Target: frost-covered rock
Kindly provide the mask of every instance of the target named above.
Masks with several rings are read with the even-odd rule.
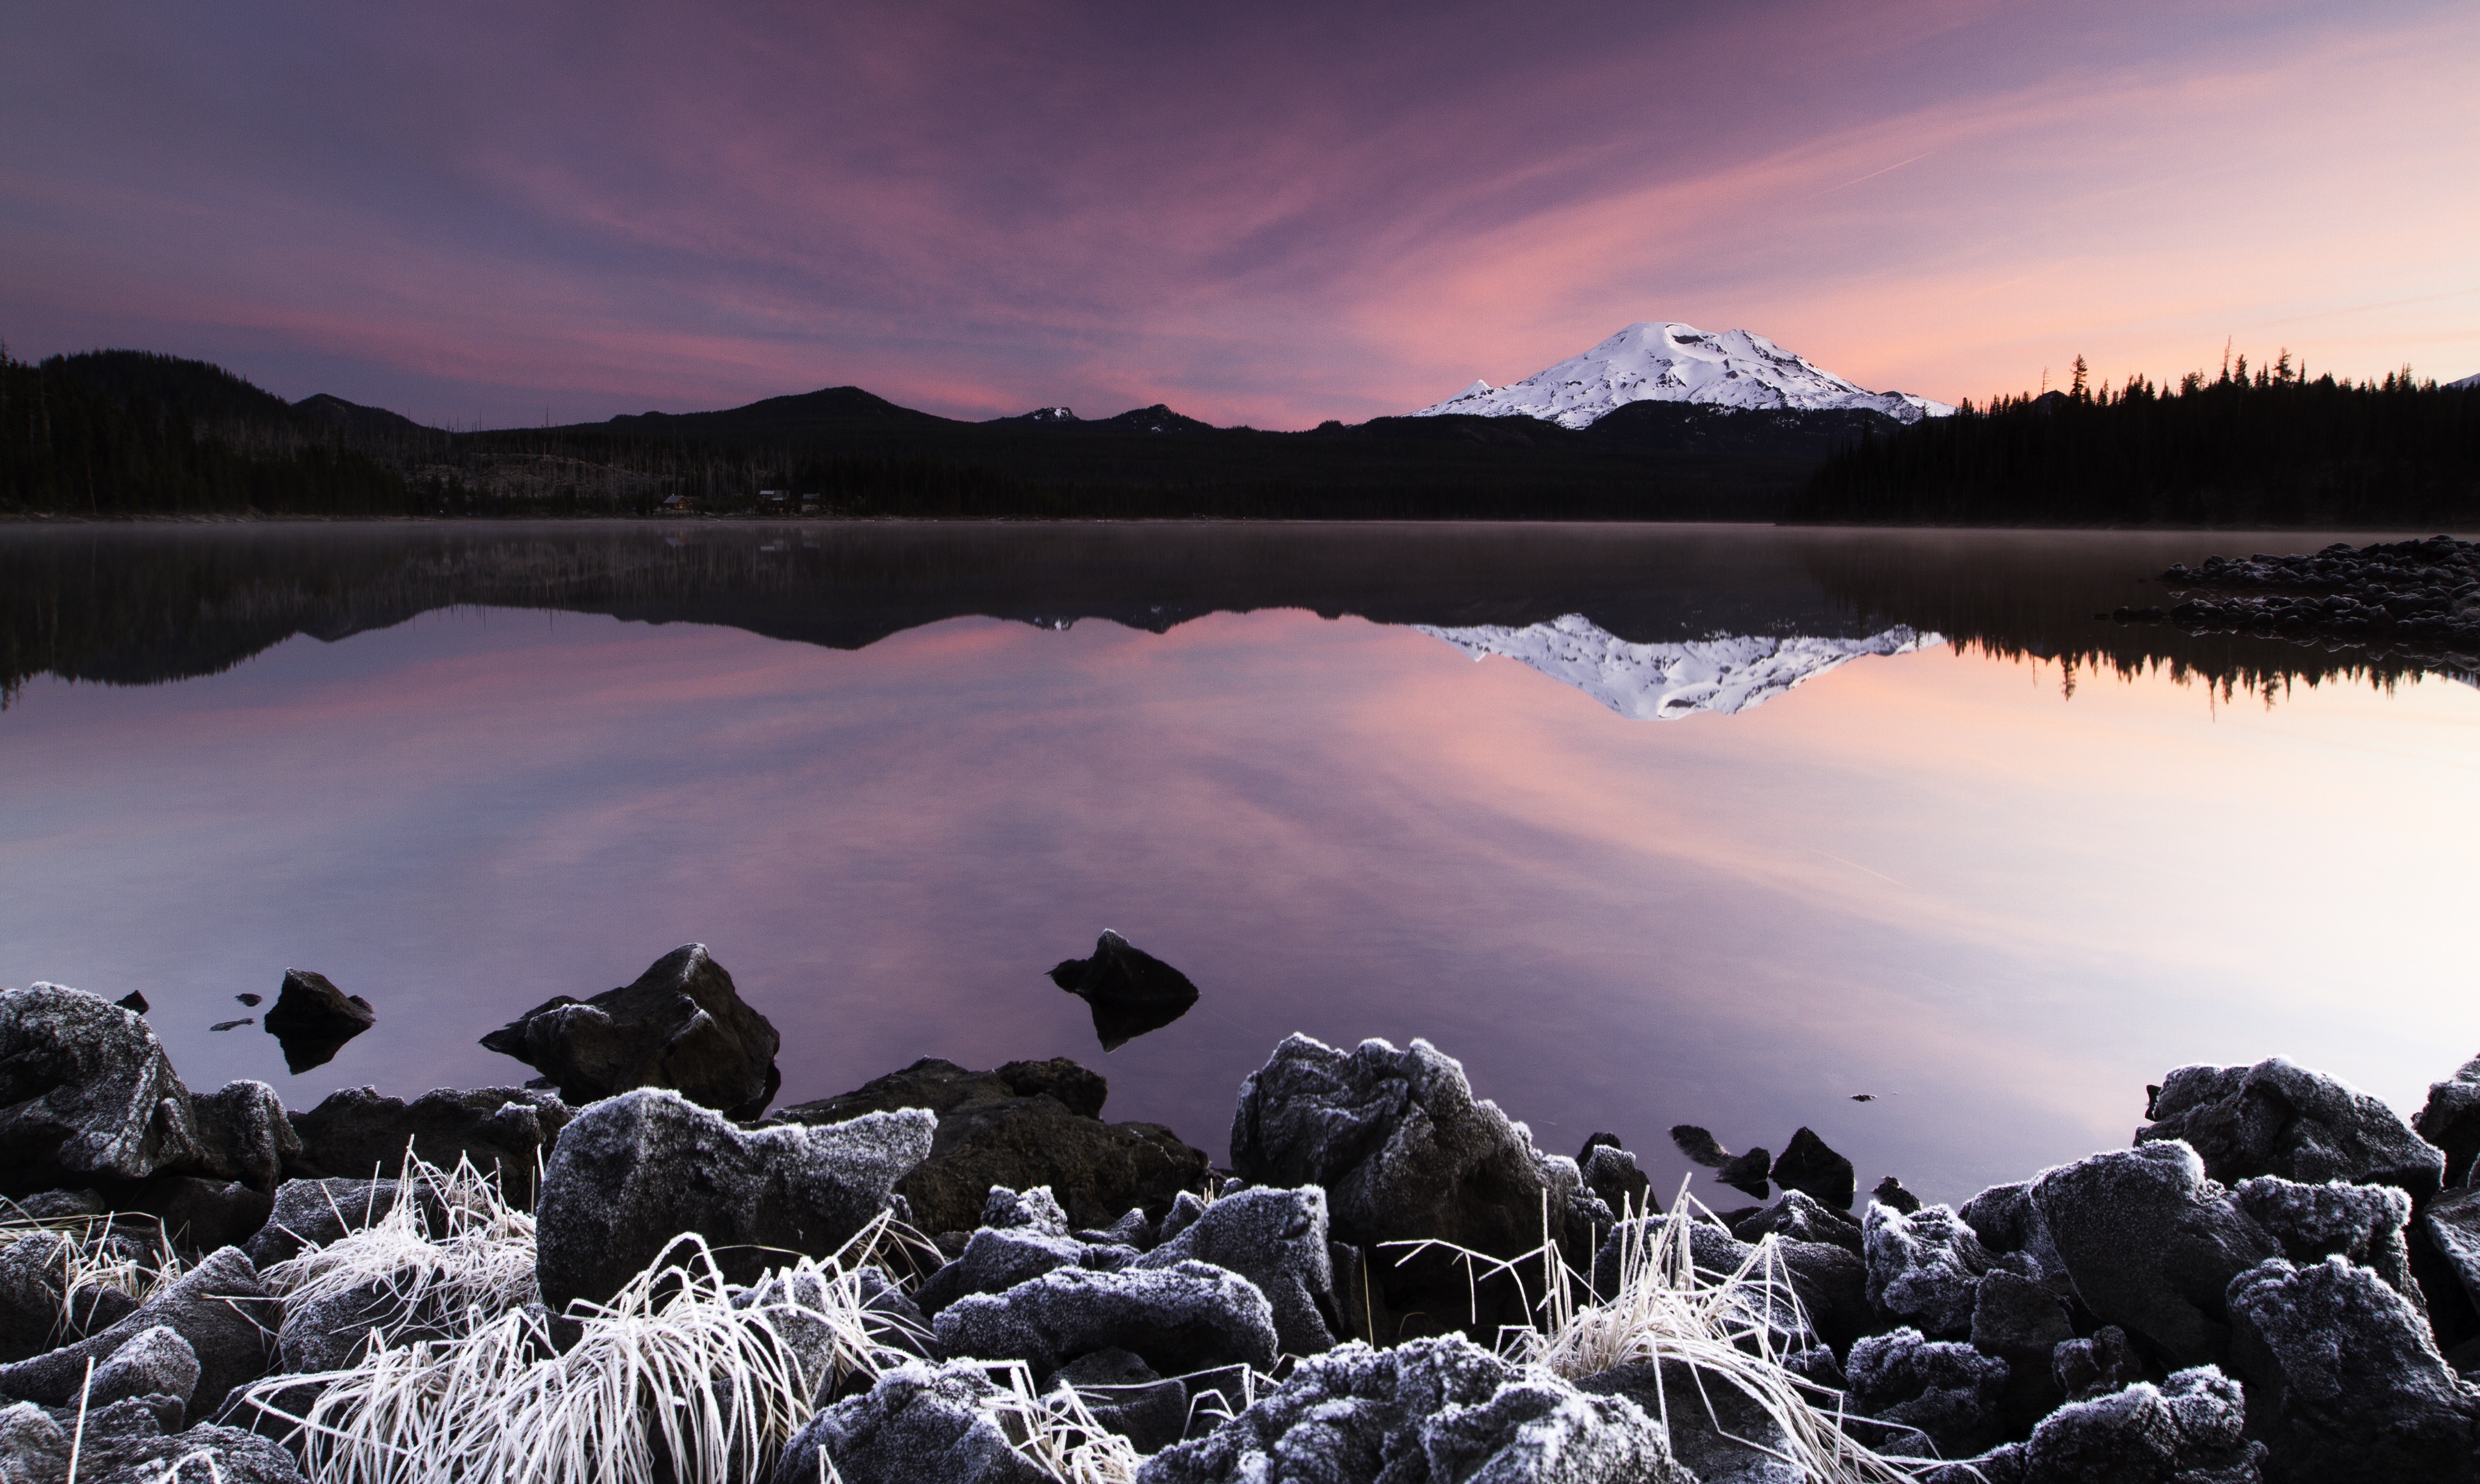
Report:
[[[1219,1199],[1180,1232],[1130,1264],[1137,1269],[1164,1268],[1193,1260],[1223,1267],[1248,1278],[1267,1298],[1281,1352],[1299,1357],[1330,1349],[1337,1339],[1330,1324],[1335,1306],[1325,1193],[1315,1185],[1290,1190],[1259,1187]]]
[[[1673,1461],[1660,1426],[1625,1398],[1589,1395],[1572,1387],[1527,1373],[1458,1336],[1417,1341],[1378,1352],[1356,1341],[1302,1363],[1280,1387],[1205,1436],[1155,1454],[1138,1471],[1139,1484],[1693,1484],[1693,1477]]]
[[[1799,1189],[1788,1187],[1774,1202],[1737,1221],[1732,1228],[1733,1236],[1751,1243],[1770,1234],[1803,1242],[1820,1242],[1843,1247],[1857,1255],[1864,1252],[1864,1229],[1858,1221],[1822,1204]]]
[[[261,1080],[233,1080],[216,1092],[196,1095],[193,1099],[204,1168],[220,1179],[240,1181],[255,1189],[271,1192],[301,1152],[302,1145],[274,1089]]]
[[[776,1059],[781,1038],[769,1021],[741,1000],[730,976],[701,944],[688,944],[658,959],[635,981],[581,1001],[560,995],[482,1038],[482,1046],[530,1064],[553,1081],[568,1105],[581,1106],[638,1088],[666,1088],[734,1118],[754,1118],[763,1111],[781,1082]]]
[[[1092,1247],[1073,1238],[1024,1228],[985,1228],[974,1233],[962,1253],[923,1282],[917,1296],[923,1312],[934,1315],[958,1299],[972,1293],[997,1293],[1059,1268],[1085,1266]]]
[[[1792,1441],[1762,1405],[1723,1375],[1701,1371],[1682,1361],[1638,1363],[1581,1379],[1576,1387],[1589,1394],[1624,1396],[1636,1402],[1645,1417],[1666,1421],[1671,1457],[1701,1484],[1806,1484],[1807,1474],[1790,1460]]]
[[[2178,1371],[2160,1388],[2142,1382],[2104,1396],[2065,1406],[2040,1421],[2027,1443],[2010,1445],[1975,1462],[1985,1484],[2258,1484],[2262,1447],[2243,1440],[2244,1405],[2238,1386],[2210,1367]],[[1940,1471],[1936,1484],[1964,1477],[1956,1471]]]
[[[50,1348],[62,1325],[68,1239],[54,1231],[38,1230],[19,1237],[0,1251],[0,1362],[20,1360]]]
[[[982,1403],[997,1392],[979,1367],[960,1362],[942,1367],[909,1363],[880,1377],[868,1392],[822,1410],[788,1442],[773,1476],[774,1484],[811,1484],[829,1476],[853,1484],[1051,1484],[1048,1475],[1017,1453]]]
[[[0,1410],[0,1484],[56,1484],[66,1477],[71,1438],[45,1410],[33,1402],[18,1402]]]
[[[991,1360],[1021,1360],[1041,1381],[1076,1358],[1103,1349],[1123,1349],[1142,1358],[1160,1374],[1176,1375],[1237,1364],[1271,1369],[1279,1352],[1271,1311],[1263,1294],[1236,1273],[1202,1263],[1184,1262],[1158,1270],[1108,1272],[1062,1267],[999,1293],[967,1295],[940,1311],[933,1322],[934,1337],[944,1355]]]
[[[162,1169],[191,1166],[203,1157],[193,1101],[146,1022],[137,1013],[80,990],[39,981],[24,989],[0,991],[0,1165],[38,1178],[141,1180]]]
[[[2269,1444],[2267,1476],[2278,1484],[2362,1484],[2413,1479],[2447,1484],[2480,1478],[2480,1394],[2462,1383],[2435,1348],[2420,1312],[2370,1270],[2336,1257],[2297,1267],[2279,1257],[2253,1267],[2230,1285],[2228,1303],[2233,1325],[2232,1366],[2245,1385],[2251,1433]]]
[[[985,1227],[999,1229],[1025,1229],[1050,1236],[1066,1237],[1070,1230],[1067,1214],[1047,1186],[1037,1186],[1021,1192],[1000,1185],[992,1188],[986,1200],[981,1224]]]
[[[2425,1105],[2414,1121],[2414,1129],[2424,1140],[2444,1153],[2443,1183],[2450,1187],[2465,1185],[2480,1149],[2480,1057],[2464,1063],[2448,1080],[2431,1084]]]
[[[2104,1325],[2090,1337],[2061,1341],[2053,1351],[2050,1365],[2054,1381],[2067,1400],[2080,1401],[2120,1391],[2143,1378],[2144,1367],[2124,1330],[2114,1325]]]
[[[1127,1439],[1141,1454],[1152,1454],[1180,1441],[1187,1427],[1191,1404],[1182,1383],[1162,1378],[1140,1357],[1124,1350],[1105,1349],[1083,1356],[1062,1367],[1054,1382],[1074,1388],[1099,1425]]]
[[[1596,1133],[1578,1159],[1583,1185],[1608,1207],[1615,1216],[1650,1214],[1659,1211],[1659,1204],[1652,1192],[1650,1179],[1641,1170],[1635,1156],[1610,1136]]]
[[[236,1248],[220,1249],[149,1298],[128,1317],[88,1339],[25,1361],[0,1367],[0,1394],[55,1405],[72,1401],[85,1379],[88,1361],[103,1365],[124,1344],[158,1325],[168,1327],[188,1343],[200,1366],[192,1409],[200,1416],[213,1416],[233,1387],[266,1374],[272,1356],[271,1341],[281,1321],[281,1305],[265,1288],[247,1259]]]
[[[1965,1203],[1957,1212],[1993,1256],[2021,1255],[2034,1273],[2063,1273],[2064,1265],[2030,1199],[2031,1181],[2025,1181],[1988,1187]],[[1911,1209],[1920,1209],[1916,1200]]]
[[[308,1484],[292,1455],[271,1439],[228,1426],[203,1423],[170,1435],[133,1429],[87,1439],[80,1454],[79,1484]]]
[[[1931,1336],[1962,1336],[1971,1329],[1978,1284],[1996,1263],[1972,1229],[1947,1205],[1931,1205],[1907,1214],[1873,1202],[1863,1223],[1869,1301],[1889,1316],[1910,1323]]]
[[[2382,1101],[2321,1074],[2276,1056],[2248,1067],[2183,1066],[2167,1074],[2151,1105],[2152,1123],[2137,1132],[2138,1143],[2181,1140],[2198,1152],[2207,1174],[2227,1185],[2266,1174],[2315,1185],[2330,1181],[2400,1185],[2417,1199],[2438,1190],[2446,1159]]]
[[[2336,1254],[2373,1270],[2391,1287],[2417,1305],[2422,1300],[2412,1276],[2405,1232],[2412,1213],[2412,1200],[2401,1187],[2343,1183],[2301,1184],[2273,1175],[2243,1181],[2231,1191],[2234,1202],[2282,1245],[2283,1255],[2296,1265]]]
[[[326,1246],[389,1215],[401,1190],[399,1180],[290,1180],[276,1189],[269,1218],[243,1247],[256,1267],[264,1269],[294,1257],[306,1248]]]
[[[2461,1188],[2450,1190],[2432,1202],[2419,1220],[2428,1239],[2451,1270],[2464,1294],[2476,1307],[2480,1307],[2480,1189]],[[5,1271],[6,1258],[0,1258],[0,1271]]]
[[[546,1171],[537,1214],[537,1276],[545,1302],[560,1309],[578,1297],[604,1302],[685,1235],[695,1232],[716,1249],[725,1275],[746,1283],[766,1265],[764,1248],[824,1256],[835,1252],[890,1206],[894,1184],[928,1154],[936,1120],[925,1109],[875,1114],[826,1127],[774,1126],[747,1132],[670,1090],[640,1089],[587,1107],[565,1128]]]
[[[90,1384],[84,1388],[88,1406],[102,1406],[125,1397],[163,1395],[177,1397],[186,1404],[194,1393],[202,1370],[195,1351],[177,1331],[160,1323],[140,1332],[117,1346],[94,1370]]]
[[[299,1154],[288,1160],[287,1173],[295,1178],[396,1179],[401,1172],[408,1146],[416,1157],[447,1170],[465,1158],[485,1175],[494,1175],[513,1201],[530,1202],[536,1171],[572,1111],[555,1093],[529,1088],[434,1089],[407,1103],[366,1086],[335,1092],[312,1108],[287,1115],[300,1142]]]
[[[2197,1153],[2178,1142],[2147,1142],[2130,1150],[2106,1152],[2045,1172],[2031,1186],[2031,1200],[2082,1303],[2101,1320],[2143,1337],[2182,1367],[2211,1363],[2222,1357],[2228,1338],[2225,1291],[2234,1276],[2279,1253],[2279,1245],[2208,1179]]]
[[[1969,1344],[1926,1340],[1917,1329],[1906,1327],[1856,1341],[1846,1363],[1849,1406],[1862,1415],[1916,1428],[1932,1440],[1943,1457],[1961,1458],[1980,1451],[1999,1440],[2002,1425],[2001,1399],[2009,1373],[2006,1362],[1981,1353]]]

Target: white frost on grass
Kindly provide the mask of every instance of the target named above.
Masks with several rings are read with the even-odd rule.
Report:
[[[1635,719],[1671,720],[1701,713],[1737,714],[1863,655],[1901,655],[1940,641],[1939,636],[1899,626],[1867,638],[1847,639],[1806,637],[1722,636],[1701,640],[1639,644],[1619,638],[1578,613],[1554,620],[1518,629],[1500,626],[1455,628],[1417,626],[1418,631],[1451,642],[1478,661],[1494,655],[1511,659],[1594,697],[1618,715]]]

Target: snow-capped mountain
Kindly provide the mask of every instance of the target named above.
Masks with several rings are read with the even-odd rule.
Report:
[[[1684,324],[1648,322],[1631,325],[1590,350],[1511,385],[1494,388],[1480,379],[1455,397],[1418,411],[1415,416],[1459,413],[1490,416],[1528,415],[1580,430],[1620,405],[1639,401],[1687,402],[1738,409],[1872,409],[1906,422],[1952,413],[1953,407],[1908,393],[1868,391],[1763,338],[1739,328],[1711,335]]]
[[[2480,373],[2446,383],[2447,389],[2480,389]]]
[[[1863,655],[1900,655],[1940,641],[1939,636],[1899,626],[1866,638],[1848,639],[1806,637],[1721,636],[1703,640],[1637,644],[1619,638],[1578,613],[1526,627],[1415,628],[1454,644],[1478,661],[1493,655],[1510,658],[1588,693],[1621,716],[1635,719],[1678,719],[1700,713],[1737,714]]]

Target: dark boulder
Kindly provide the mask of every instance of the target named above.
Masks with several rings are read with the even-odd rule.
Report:
[[[1195,1004],[1200,992],[1181,972],[1132,946],[1117,931],[1103,931],[1090,959],[1061,961],[1048,975],[1060,989],[1087,1001],[1097,1034],[1106,1054],[1137,1036],[1175,1022]]]
[[[147,1014],[151,1006],[142,992],[134,991],[114,1002],[116,1006],[127,1009],[142,1015]]]
[[[536,1170],[572,1112],[555,1093],[523,1088],[434,1089],[407,1103],[366,1086],[335,1092],[311,1109],[287,1115],[301,1147],[286,1167],[289,1177],[307,1179],[394,1179],[402,1173],[406,1152],[444,1169],[452,1169],[462,1158],[485,1175],[495,1177],[512,1201],[530,1205]]]
[[[2083,1305],[2103,1323],[2115,1324],[2150,1342],[2175,1366],[2210,1364],[2222,1357],[2228,1338],[2225,1293],[2233,1278],[2281,1250],[2276,1242],[2209,1180],[2198,1154],[2180,1142],[2146,1142],[2131,1150],[2108,1152],[2045,1172],[2030,1187],[2030,1201]]]
[[[850,1093],[780,1110],[769,1122],[826,1127],[865,1112],[907,1107],[926,1108],[939,1116],[931,1154],[898,1187],[913,1211],[913,1224],[924,1233],[969,1232],[978,1224],[992,1189],[1049,1187],[1074,1230],[1104,1228],[1137,1207],[1158,1219],[1181,1191],[1201,1188],[1208,1179],[1210,1159],[1162,1125],[1136,1122],[1104,1125],[1098,1117],[1108,1091],[1103,1079],[1067,1060],[1009,1063],[994,1072],[973,1072],[942,1060],[925,1059]]]
[[[124,1212],[137,1212],[156,1218],[166,1238],[183,1251],[205,1252],[247,1242],[263,1227],[271,1211],[271,1195],[241,1183],[161,1173],[145,1181],[117,1187],[115,1203]]]
[[[1870,1302],[1890,1318],[1914,1325],[1929,1336],[1959,1337],[1970,1333],[1980,1281],[1997,1263],[1971,1228],[1945,1205],[1928,1206],[1908,1214],[1873,1204],[1865,1216],[1864,1248]]]
[[[1522,1369],[1457,1336],[1415,1341],[1382,1351],[1353,1342],[1300,1364],[1279,1388],[1204,1436],[1155,1454],[1140,1468],[1137,1484],[1224,1484],[1281,1480],[1341,1484],[1694,1484],[1694,1477],[1672,1459],[1662,1426],[1625,1397],[1589,1395],[1573,1387]]]
[[[781,1037],[768,1020],[741,1001],[728,973],[711,958],[704,945],[690,943],[661,957],[633,982],[583,1001],[558,996],[481,1039],[482,1046],[532,1065],[555,1085],[566,1104],[580,1106],[640,1087],[667,1088],[737,1120],[756,1118],[772,1100],[781,1079],[776,1060]]]
[[[1576,1389],[1589,1395],[1627,1396],[1649,1419],[1665,1419],[1671,1457],[1701,1484],[1806,1484],[1807,1473],[1793,1462],[1793,1441],[1764,1406],[1724,1374],[1698,1369],[1684,1361],[1640,1362],[1580,1379]]]
[[[1577,1160],[1584,1185],[1610,1209],[1615,1217],[1640,1216],[1659,1212],[1660,1205],[1652,1191],[1650,1179],[1642,1172],[1635,1156],[1623,1148],[1615,1136],[1597,1133],[1589,1137]]]
[[[1711,1169],[1718,1169],[1733,1157],[1725,1150],[1709,1131],[1699,1126],[1682,1124],[1669,1129],[1669,1136],[1681,1155],[1694,1164]]]
[[[1768,1151],[1761,1146],[1725,1160],[1716,1170],[1716,1177],[1721,1184],[1762,1200],[1770,1195],[1769,1178],[1770,1166]]]
[[[774,1484],[814,1484],[830,1477],[851,1484],[1051,1484],[1050,1475],[1019,1453],[983,1404],[998,1391],[979,1367],[964,1362],[941,1367],[910,1363],[881,1376],[868,1392],[822,1410],[788,1443],[773,1477]]]
[[[1062,1367],[1056,1383],[1074,1388],[1099,1425],[1129,1440],[1140,1454],[1150,1454],[1180,1442],[1186,1430],[1190,1402],[1181,1382],[1162,1378],[1140,1357],[1120,1349],[1094,1351]]]
[[[1341,1330],[1333,1283],[1325,1191],[1311,1185],[1293,1190],[1260,1187],[1237,1192],[1215,1201],[1179,1233],[1129,1265],[1138,1271],[1168,1267],[1192,1260],[1238,1272],[1266,1295],[1281,1353],[1300,1357],[1332,1348]]]
[[[1846,1363],[1849,1405],[1861,1415],[1918,1429],[1932,1441],[1942,1457],[1965,1458],[1999,1443],[2004,1425],[2000,1402],[2009,1374],[2006,1362],[1981,1353],[1969,1344],[1929,1341],[1915,1329],[1906,1327],[1856,1341]]]
[[[0,1185],[23,1192],[97,1179],[140,1180],[161,1169],[190,1167],[202,1158],[194,1105],[148,1025],[138,1014],[82,991],[39,981],[24,989],[0,991]]]
[[[8,1484],[46,1484],[66,1479],[71,1437],[45,1409],[32,1402],[17,1402],[0,1410],[0,1480]]]
[[[971,1294],[1000,1292],[1059,1268],[1086,1265],[1096,1249],[1071,1237],[1028,1229],[984,1228],[971,1234],[962,1253],[928,1277],[915,1295],[921,1310],[932,1316],[959,1299]],[[1104,1249],[1111,1254],[1102,1260],[1110,1266],[1124,1265],[1124,1255],[1116,1249]]]
[[[2414,1121],[2414,1128],[2422,1139],[2441,1150],[2446,1158],[2441,1179],[2447,1187],[2467,1184],[2476,1155],[2480,1155],[2480,1057],[2463,1064],[2449,1080],[2431,1084],[2425,1105]]]
[[[1783,1152],[1771,1162],[1771,1183],[1787,1191],[1798,1191],[1832,1209],[1847,1211],[1855,1201],[1856,1178],[1852,1162],[1830,1148],[1804,1125],[1796,1131]]]
[[[2405,1231],[2412,1214],[2412,1201],[2400,1187],[2342,1183],[2304,1184],[2267,1175],[2242,1182],[2230,1192],[2233,1202],[2281,1245],[2283,1255],[2295,1263],[2307,1263],[2337,1254],[2368,1268],[2417,1305],[2422,1298],[2412,1276]]]
[[[29,1360],[0,1367],[0,1393],[55,1406],[74,1402],[90,1361],[100,1366],[129,1341],[159,1325],[170,1328],[189,1344],[200,1367],[192,1410],[205,1417],[219,1411],[231,1389],[266,1374],[271,1358],[271,1340],[282,1319],[282,1305],[260,1282],[250,1262],[236,1248],[219,1250],[147,1299],[128,1317],[91,1337]]]
[[[2053,1350],[2050,1365],[2053,1379],[2067,1401],[2080,1401],[2121,1391],[2144,1377],[2144,1366],[2124,1330],[2114,1325],[2104,1325],[2090,1337],[2062,1341]]]
[[[2446,1159],[2383,1102],[2331,1078],[2276,1056],[2248,1067],[2184,1066],[2168,1073],[2151,1106],[2155,1121],[2136,1132],[2137,1143],[2176,1140],[2188,1144],[2201,1157],[2206,1174],[2226,1185],[2265,1174],[2314,1185],[2332,1181],[2400,1185],[2418,1200],[2438,1190]]]
[[[2426,1323],[2412,1303],[2370,1271],[2338,1257],[2299,1266],[2278,1257],[2254,1267],[2230,1284],[2228,1306],[2233,1325],[2232,1367],[2245,1385],[2249,1431],[2269,1445],[2266,1474],[2276,1484],[2362,1484],[2416,1479],[2435,1484],[2466,1484],[2480,1476],[2480,1393],[2464,1385],[2433,1346]]]
[[[126,1340],[100,1364],[81,1389],[86,1406],[100,1407],[124,1398],[162,1395],[176,1397],[186,1406],[194,1393],[201,1371],[199,1360],[188,1341],[168,1326],[157,1324]]]
[[[2076,1338],[2066,1304],[2049,1285],[2002,1268],[1988,1273],[1979,1284],[1971,1327],[1971,1342],[1976,1349],[2005,1361],[2009,1371],[2000,1404],[2004,1431],[2019,1436],[2064,1400],[2064,1392],[2054,1375],[2053,1364],[2058,1344]]]
[[[2419,1219],[2422,1232],[2446,1265],[2463,1293],[2473,1306],[2480,1306],[2480,1188],[2459,1188],[2448,1191],[2430,1204]]]
[[[537,1277],[544,1301],[557,1311],[577,1298],[605,1302],[673,1246],[683,1234],[695,1234],[713,1246],[722,1271],[735,1282],[749,1282],[767,1266],[766,1248],[820,1256],[834,1254],[891,1205],[895,1183],[929,1152],[934,1120],[921,1109],[872,1115],[823,1128],[783,1126],[748,1131],[669,1090],[641,1089],[593,1105],[566,1125],[546,1171],[537,1214]]]
[[[262,1028],[278,1039],[291,1072],[297,1075],[330,1061],[346,1043],[372,1028],[377,1018],[367,999],[346,995],[324,976],[315,973],[287,969],[275,1004],[263,1013]]]
[[[1041,1385],[1071,1360],[1107,1348],[1141,1356],[1158,1374],[1179,1375],[1237,1365],[1271,1370],[1279,1353],[1270,1307],[1258,1289],[1233,1272],[1202,1263],[1183,1262],[1153,1270],[1107,1272],[1062,1267],[998,1293],[966,1295],[938,1313],[932,1330],[941,1350],[949,1356],[1023,1361]]]
[[[283,1178],[286,1168],[299,1159],[302,1144],[273,1088],[258,1080],[235,1080],[214,1093],[194,1095],[194,1105],[204,1170],[220,1179],[243,1183],[255,1189],[271,1192]]]
[[[305,1247],[323,1247],[383,1219],[393,1209],[401,1189],[399,1180],[293,1180],[276,1188],[269,1217],[243,1247],[255,1265],[262,1270],[298,1255]]]
[[[2262,1448],[2241,1437],[2245,1408],[2238,1386],[2210,1367],[2178,1371],[2160,1388],[2142,1382],[2111,1394],[2065,1406],[2041,1421],[2028,1440],[1974,1462],[1983,1484],[2258,1484]],[[1959,1470],[1940,1471],[1934,1484],[1966,1478]]]
[[[1908,1214],[1921,1209],[1922,1203],[1917,1196],[1907,1190],[1897,1176],[1887,1174],[1871,1192],[1873,1200],[1899,1212]]]

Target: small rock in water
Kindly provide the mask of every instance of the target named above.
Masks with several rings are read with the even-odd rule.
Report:
[[[254,1024],[255,1017],[245,1017],[217,1023],[210,1026],[210,1030],[216,1032],[227,1031],[245,1026]]]
[[[1850,1101],[1857,1103],[1868,1103],[1876,1101],[1876,1095],[1871,1094],[1859,1094],[1850,1096]]]
[[[1772,1181],[1786,1190],[1797,1190],[1829,1207],[1847,1211],[1852,1205],[1856,1190],[1856,1178],[1852,1162],[1830,1148],[1807,1127],[1797,1129],[1782,1155],[1771,1164]]]
[[[1184,1015],[1200,997],[1196,986],[1179,971],[1134,947],[1116,931],[1104,930],[1091,958],[1060,962],[1048,975],[1060,989],[1083,998],[1089,1004],[1097,1034],[1106,1053],[1138,1036],[1168,1025]]]
[[[1767,1198],[1770,1192],[1770,1155],[1765,1148],[1757,1147],[1743,1155],[1725,1161],[1716,1170],[1717,1178],[1722,1183],[1761,1200]]]
[[[146,1014],[151,1007],[142,992],[133,991],[128,995],[115,1002],[116,1005],[142,1015]]]
[[[480,1039],[486,1049],[515,1057],[553,1080],[565,1103],[580,1106],[641,1087],[668,1087],[733,1119],[755,1119],[772,1100],[782,1079],[776,1060],[782,1038],[767,1019],[741,1000],[731,977],[702,944],[688,944],[658,959],[634,982],[583,1000],[557,996]]]
[[[1732,1157],[1706,1129],[1691,1125],[1679,1125],[1671,1128],[1668,1134],[1683,1156],[1693,1163],[1709,1168],[1718,1168]]]
[[[236,1000],[245,1006],[254,1008],[263,1002],[263,997],[255,993],[245,992],[235,995]]]
[[[264,1028],[280,1041],[290,1072],[297,1074],[329,1062],[345,1044],[375,1024],[375,1012],[367,1001],[357,996],[347,996],[322,974],[287,969],[276,1003],[264,1017]]]

